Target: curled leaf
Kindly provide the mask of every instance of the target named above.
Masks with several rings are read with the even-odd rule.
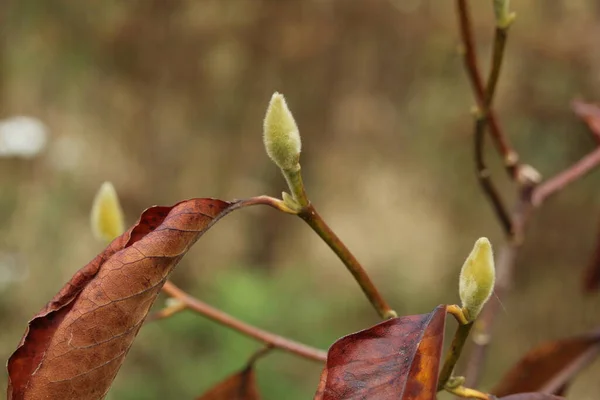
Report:
[[[198,400],[259,400],[260,398],[257,387],[254,369],[252,365],[249,366],[228,378],[212,388],[201,396],[196,399]]]
[[[435,399],[439,365],[443,341],[446,312],[446,306],[439,306],[428,314],[407,316],[391,319],[367,329],[342,338],[332,345],[329,351],[326,365],[322,375],[315,399],[322,400],[360,399],[397,400],[431,400]]]
[[[600,355],[600,331],[589,334],[560,340],[545,342],[529,351],[523,358],[506,373],[499,383],[491,392],[497,395],[503,396],[526,391],[542,391],[556,394],[561,392],[565,385],[569,384],[576,374]]]
[[[8,400],[51,399],[71,400],[100,399],[106,394],[150,308],[171,271],[201,235],[219,219],[236,208],[236,204],[214,199],[193,199],[181,202],[172,207],[152,207],[143,212],[139,220],[133,227],[110,243],[106,249],[73,276],[54,298],[31,320],[17,349],[11,356],[7,365],[9,375]]]

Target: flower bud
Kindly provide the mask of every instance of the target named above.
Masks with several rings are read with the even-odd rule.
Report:
[[[512,23],[516,17],[516,13],[509,11],[510,5],[510,0],[494,0],[494,14],[495,12],[497,26],[502,29],[507,29]]]
[[[263,130],[263,138],[266,150],[268,155],[279,168],[284,171],[294,171],[299,169],[299,159],[301,148],[301,141],[299,131],[295,121],[287,105],[283,95],[275,92],[272,97],[269,104],[264,121]]]
[[[492,248],[488,238],[481,238],[476,241],[473,249],[466,260],[461,270],[459,282],[459,293],[462,304],[463,311],[467,320],[471,321],[475,320],[483,307],[488,300],[494,288],[495,276],[495,271]]]
[[[107,242],[111,241],[123,233],[124,229],[124,221],[123,212],[114,186],[109,182],[103,182],[94,199],[91,214],[91,225],[93,233],[96,238]]]

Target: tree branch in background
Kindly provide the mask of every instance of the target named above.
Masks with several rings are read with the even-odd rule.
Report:
[[[291,340],[260,329],[245,323],[201,301],[193,297],[179,288],[168,280],[164,285],[162,290],[172,298],[178,300],[185,307],[178,310],[189,309],[216,322],[262,342],[269,347],[280,349],[314,361],[326,362],[327,352]],[[163,313],[159,312],[149,319],[154,320],[167,317],[174,314],[173,312]]]
[[[536,207],[542,204],[544,200],[553,194],[561,190],[566,186],[582,177],[600,164],[600,147],[597,148],[567,169],[559,173],[553,177],[545,181],[537,189],[534,194],[532,199],[533,203]]]
[[[461,38],[464,49],[464,61],[466,70],[472,85],[478,106],[490,127],[490,133],[495,144],[504,161],[505,167],[509,175],[512,179],[516,179],[516,172],[518,168],[518,154],[513,150],[500,126],[497,118],[492,108],[486,107],[486,98],[489,97],[491,102],[495,86],[494,82],[491,91],[486,97],[483,81],[478,66],[476,57],[474,36],[472,31],[471,20],[466,0],[456,0]],[[501,63],[504,45],[502,42],[498,47],[502,50],[497,56]],[[500,64],[496,67],[492,66],[492,71],[497,67],[499,73]]]
[[[511,238],[514,234],[511,220],[503,201],[491,179],[491,174],[485,163],[483,154],[484,148],[485,130],[486,120],[482,115],[478,115],[475,122],[474,145],[475,164],[476,168],[477,178],[485,195],[487,196],[506,236]]]
[[[474,151],[478,179],[485,194],[492,204],[495,213],[507,237],[507,242],[500,252],[496,268],[497,278],[495,288],[496,299],[489,302],[474,325],[472,337],[475,344],[468,360],[466,371],[466,385],[470,387],[476,386],[482,374],[495,320],[500,310],[500,299],[504,298],[511,288],[516,262],[516,257],[525,237],[525,228],[534,209],[542,204],[545,199],[580,178],[600,164],[600,146],[566,170],[542,183],[540,174],[529,165],[519,165],[517,153],[511,149],[502,131],[491,107],[501,68],[508,30],[515,16],[508,9],[508,2],[495,1],[496,26],[491,67],[487,83],[484,88],[475,53],[475,42],[471,25],[467,0],[456,0],[461,36],[464,48],[465,67],[475,93],[479,109],[475,124]],[[499,194],[492,183],[483,155],[485,130],[488,123],[490,127],[490,132],[498,150],[503,157],[509,174],[518,185],[518,198],[512,213],[508,214]],[[573,106],[576,113],[586,120],[600,144],[600,109],[580,102],[575,102]]]
[[[594,104],[589,104],[579,100],[575,100],[572,104],[572,108],[575,113],[582,119],[586,122],[593,135],[598,143],[600,144],[600,107]]]
[[[464,49],[464,55],[465,67],[472,84],[479,109],[476,116],[474,127],[475,162],[478,180],[485,194],[491,203],[495,214],[498,218],[507,237],[511,237],[514,233],[508,211],[492,181],[490,172],[485,163],[483,154],[486,126],[490,126],[492,136],[500,153],[504,159],[505,165],[510,176],[514,179],[518,166],[518,155],[509,145],[504,134],[500,129],[497,119],[491,107],[501,68],[506,40],[506,35],[509,24],[503,27],[497,26],[496,31],[491,67],[487,83],[485,89],[481,76],[476,57],[475,46],[467,3],[465,0],[458,0],[457,3],[461,36]]]
[[[524,166],[520,169],[518,182],[521,188],[518,201],[514,211],[511,216],[512,225],[514,230],[514,239],[509,241],[501,251],[497,265],[497,274],[498,278],[496,283],[495,292],[497,299],[492,300],[484,309],[480,318],[475,325],[473,335],[474,347],[468,361],[466,376],[468,386],[472,386],[477,383],[482,372],[488,346],[491,339],[493,324],[495,319],[499,312],[500,306],[499,299],[503,299],[511,288],[514,274],[516,255],[524,240],[526,226],[533,211],[538,207],[551,195],[563,189],[570,183],[580,178],[600,164],[600,146],[590,154],[564,171],[538,185],[541,179],[537,172]]]

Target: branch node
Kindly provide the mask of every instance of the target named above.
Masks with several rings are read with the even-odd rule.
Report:
[[[525,188],[530,187],[534,187],[538,185],[542,181],[542,177],[540,173],[536,169],[529,165],[525,164],[519,166],[517,170],[516,177],[517,182],[520,186]]]

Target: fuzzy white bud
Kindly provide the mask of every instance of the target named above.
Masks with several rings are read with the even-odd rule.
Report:
[[[283,95],[275,92],[272,97],[269,103],[264,121],[263,130],[263,138],[265,147],[268,155],[279,168],[285,171],[291,171],[299,169],[299,158],[301,150],[301,141],[299,131],[293,116],[288,107]]]
[[[111,241],[120,235],[124,232],[124,215],[115,189],[111,182],[103,182],[94,199],[91,214],[91,226],[95,237],[100,240],[107,242]]]
[[[471,321],[475,320],[483,307],[493,292],[495,280],[495,271],[492,248],[488,238],[480,238],[476,242],[471,252],[467,258],[461,270],[459,282],[459,293],[462,304],[463,311],[467,320]]]

